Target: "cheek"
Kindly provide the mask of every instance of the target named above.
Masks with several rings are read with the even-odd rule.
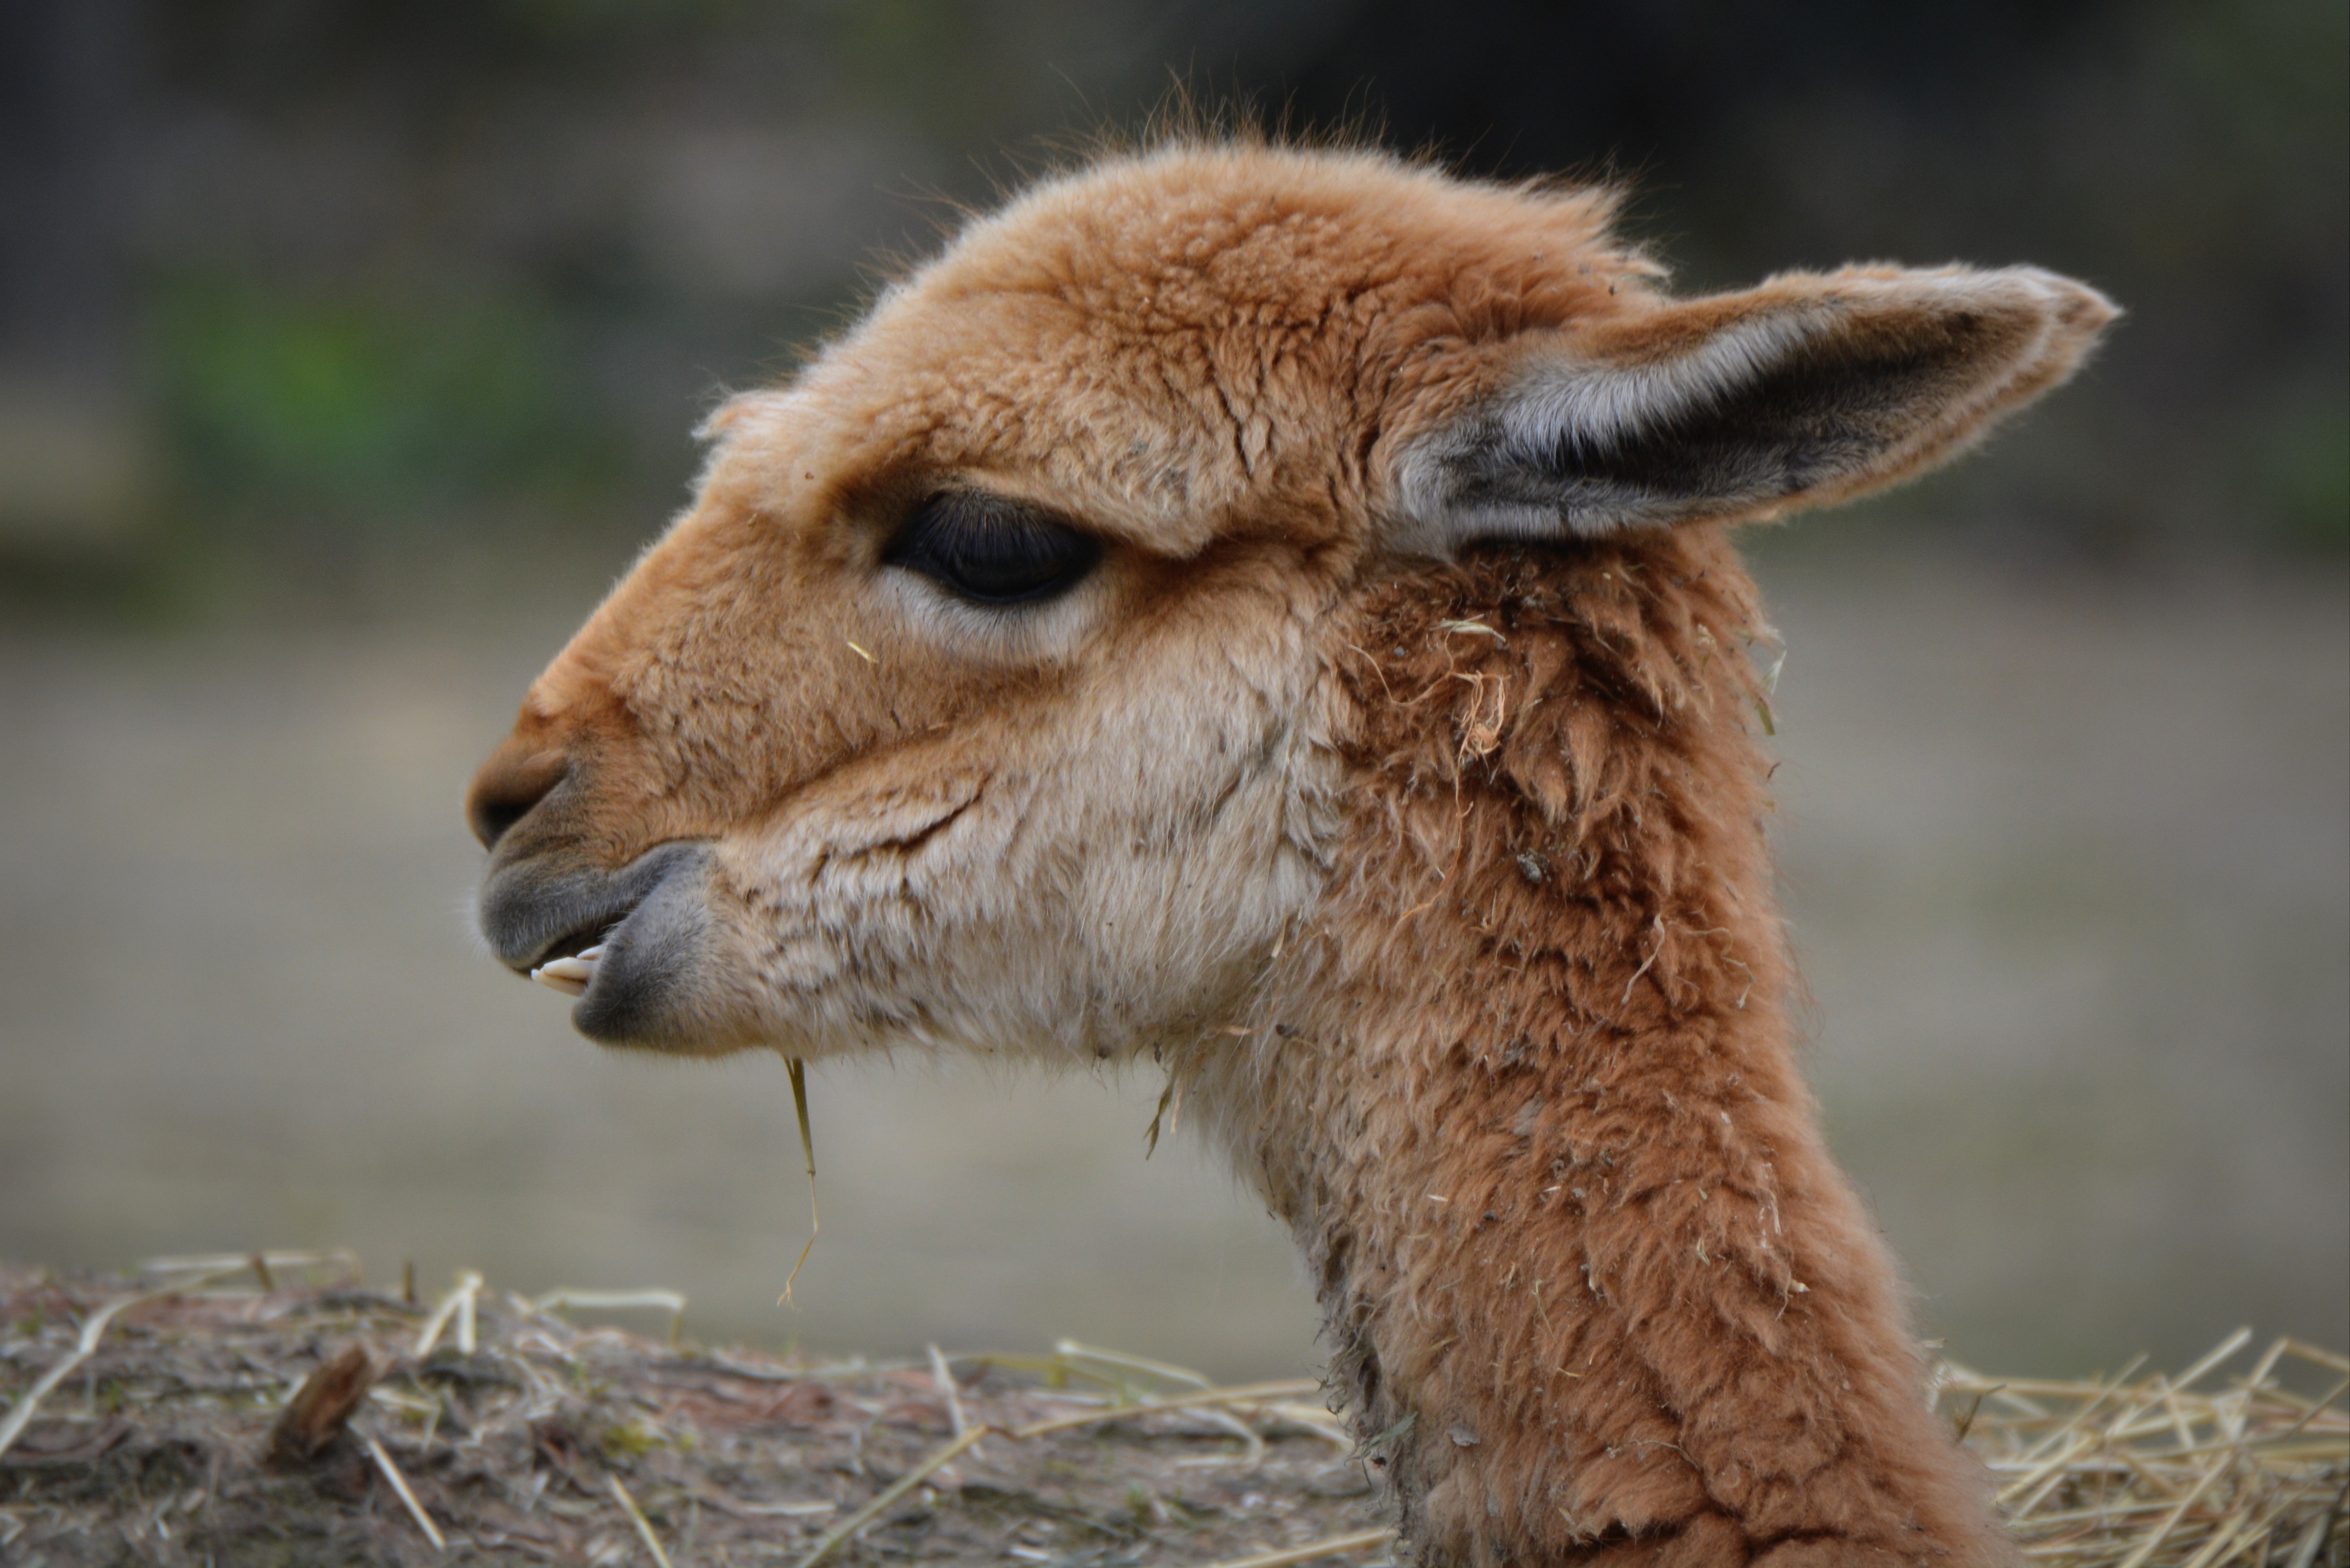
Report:
[[[1071,759],[1066,788],[1088,803],[1078,897],[1087,944],[1131,986],[1159,989],[1170,1007],[1222,1005],[1241,970],[1251,975],[1290,922],[1319,894],[1337,826],[1337,757],[1309,720],[1315,708],[1287,648],[1261,646],[1257,661],[1239,640],[1197,661],[1181,680],[1156,682],[1104,712],[1086,751]]]
[[[1217,789],[1202,793],[1191,770],[1161,768],[1118,780],[1081,768],[934,780],[928,786],[813,802],[757,836],[731,836],[715,846],[711,902],[712,980],[735,1016],[729,1025],[806,1056],[899,1045],[1064,1058],[1120,1054],[1205,1027],[1237,1005],[1284,929],[1318,892],[1322,874],[1310,848],[1295,838],[1294,775],[1282,769],[1224,770]]]
[[[1115,1055],[1208,1025],[1238,1005],[1285,930],[1319,894],[1337,823],[1336,757],[1294,720],[1312,704],[1265,691],[1220,655],[1183,680],[1097,696],[999,728],[983,746],[967,728],[951,751],[904,754],[843,770],[795,797],[786,815],[718,842],[713,915],[745,1001],[766,1033],[808,1053],[905,1044],[1024,1054]]]
[[[632,823],[652,819],[671,837],[742,832],[844,772],[903,774],[898,754],[993,704],[1023,671],[980,661],[945,659],[906,625],[896,573],[879,583],[822,563],[801,563],[764,575],[744,571],[749,585],[681,604],[656,599],[662,630],[610,678],[619,737],[606,749],[630,787],[611,808]]]
[[[1090,961],[1098,991],[1122,998],[1138,1029],[1155,1033],[1213,1023],[1236,1009],[1261,977],[1265,960],[1319,895],[1325,877],[1321,835],[1302,837],[1294,831],[1302,818],[1329,815],[1300,802],[1323,793],[1318,781],[1278,763],[1227,775],[1207,794],[1184,791],[1091,849],[1072,902],[1076,941]]]
[[[724,933],[728,962],[739,968],[757,1005],[786,1022],[821,1015],[827,1027],[840,1028],[858,1016],[892,1017],[910,1012],[916,1000],[907,982],[927,967],[943,935],[983,920],[1008,879],[985,874],[1003,855],[1018,821],[995,796],[986,772],[955,767],[931,772],[901,768],[894,778],[835,777],[805,793],[787,815],[759,828],[724,836],[716,846],[712,913]]]

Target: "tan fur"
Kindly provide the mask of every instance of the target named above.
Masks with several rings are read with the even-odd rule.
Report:
[[[1044,184],[966,231],[787,386],[727,405],[697,502],[547,670],[473,788],[474,819],[496,850],[484,923],[517,966],[629,875],[663,890],[616,929],[654,1022],[613,1043],[703,1054],[764,1044],[803,1056],[907,1044],[1065,1058],[1158,1055],[1299,1238],[1325,1308],[1335,1379],[1426,1563],[1827,1564],[2009,1562],[1971,1468],[1925,1413],[1892,1264],[1820,1143],[1781,1004],[1789,979],[1761,839],[1764,766],[1751,734],[1755,597],[1720,524],[1859,493],[1938,461],[2074,366],[2112,309],[2081,286],[2028,271],[1789,275],[1745,294],[1682,302],[1657,291],[1658,269],[1608,238],[1604,194],[1469,184],[1382,157],[1194,143],[1103,163]],[[911,506],[949,484],[1035,503],[1106,541],[1099,568],[1061,598],[1008,609],[974,604],[879,556]]]

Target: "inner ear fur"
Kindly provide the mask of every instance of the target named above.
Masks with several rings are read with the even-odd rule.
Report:
[[[1464,410],[1406,445],[1397,464],[1398,546],[1442,556],[1474,538],[1591,536],[1700,520],[1757,519],[1856,496],[1919,472],[1979,439],[2002,416],[2069,377],[2118,311],[2095,289],[2040,269],[1865,269],[1781,275],[1750,291],[1683,301],[1663,300],[1585,327],[1530,332],[1503,345]]]

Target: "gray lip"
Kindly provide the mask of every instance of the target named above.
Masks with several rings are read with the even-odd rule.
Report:
[[[676,1050],[693,1048],[699,1034],[691,1022],[709,925],[707,903],[709,851],[703,846],[681,846],[692,853],[670,858],[650,890],[607,937],[590,984],[571,1009],[573,1027],[598,1044]]]
[[[549,856],[532,857],[493,869],[483,888],[477,905],[480,929],[498,961],[520,973],[553,956],[554,946],[584,932],[591,940],[614,925],[625,928],[633,913],[675,879],[681,885],[697,884],[710,851],[705,844],[677,841],[658,846],[615,871],[574,864],[551,864]]]

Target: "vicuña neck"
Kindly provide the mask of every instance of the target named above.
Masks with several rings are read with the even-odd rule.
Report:
[[[1791,1055],[1782,999],[1789,976],[1762,846],[1764,762],[1749,732],[1759,693],[1743,649],[1760,625],[1752,585],[1718,530],[1696,530],[1632,548],[1499,549],[1383,585],[1332,637],[1355,721],[1341,742],[1349,774],[1347,818],[1327,896],[1265,990],[1244,1042],[1198,1064],[1198,1085],[1228,1141],[1300,1240],[1322,1304],[1334,1380],[1435,1561],[1547,1560],[1721,1507],[1724,1489],[1802,1488],[1870,1422],[1923,1423],[1892,1267],[1823,1148]]]

